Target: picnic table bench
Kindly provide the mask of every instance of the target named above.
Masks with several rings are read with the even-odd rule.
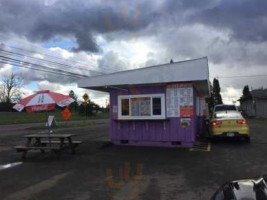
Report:
[[[23,137],[27,139],[25,146],[17,146],[13,147],[18,151],[16,152],[22,152],[22,158],[26,158],[27,152],[30,151],[38,151],[40,150],[43,154],[47,151],[55,152],[56,153],[60,156],[62,150],[69,149],[70,149],[73,154],[75,154],[75,149],[78,145],[82,143],[82,141],[74,141],[73,142],[72,137],[77,135],[74,134],[29,134],[31,135],[26,135]]]

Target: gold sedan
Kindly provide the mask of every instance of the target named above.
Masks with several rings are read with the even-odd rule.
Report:
[[[249,128],[247,122],[240,113],[241,112],[235,111],[222,111],[218,112],[215,112],[211,121],[210,120],[209,130],[212,138],[224,137],[233,138],[244,138],[246,142],[250,142]]]

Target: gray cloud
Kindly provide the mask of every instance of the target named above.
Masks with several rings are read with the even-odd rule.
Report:
[[[172,57],[175,61],[204,56],[208,56],[213,67],[212,76],[228,73],[246,73],[244,69],[250,70],[248,73],[264,73],[267,56],[267,19],[267,1],[263,0],[252,1],[248,0],[168,0],[164,1],[156,0],[145,1],[141,0],[134,1],[116,0],[95,1],[81,0],[45,0],[41,1],[31,0],[2,0],[0,7],[0,33],[13,34],[26,38],[30,41],[43,43],[52,41],[56,38],[70,38],[77,44],[72,49],[75,53],[83,51],[90,52],[98,52],[101,56],[93,66],[98,70],[111,71],[134,67],[130,62],[113,51],[102,53],[101,46],[97,43],[96,36],[101,35],[106,41],[119,40],[130,40],[133,35],[139,39],[149,39],[159,46],[154,52],[147,56],[147,60],[143,65],[151,65],[169,62]],[[35,76],[37,81],[43,78],[53,82],[60,81],[66,83],[69,79],[59,78],[39,73]],[[241,81],[226,80],[231,84],[241,87]],[[74,66],[73,71],[79,73],[86,73]],[[33,73],[29,73],[29,79],[32,78]],[[81,58],[74,56],[77,60]]]
[[[99,71],[103,71],[105,73],[111,73],[117,71],[126,70],[132,67],[129,61],[120,57],[118,54],[112,51],[108,51],[110,52],[105,53],[102,58],[98,60],[98,69]]]
[[[248,0],[182,0],[178,1],[174,0],[162,1],[157,0],[145,1],[140,0],[136,1],[110,0],[106,1],[68,0],[43,0],[38,1],[32,0],[2,0],[0,7],[0,31],[6,33],[14,33],[21,36],[25,36],[28,40],[45,42],[50,41],[57,36],[62,37],[72,37],[77,44],[77,47],[73,47],[73,51],[87,51],[96,52],[100,50],[95,39],[95,34],[104,34],[115,33],[115,39],[119,39],[116,32],[121,35],[121,31],[151,34],[143,31],[149,26],[154,26],[153,33],[161,31],[166,26],[171,26],[175,28],[180,28],[187,25],[199,23],[220,30],[230,31],[231,36],[237,40],[256,42],[262,42],[267,40],[267,34],[266,27],[267,23],[266,16],[267,1],[263,0],[252,1]]]
[[[191,19],[193,22],[197,22],[214,27],[217,29],[221,29],[225,28],[231,31],[231,35],[234,39],[239,40],[255,42],[262,42],[267,40],[267,33],[266,29],[267,25],[267,15],[266,11],[267,5],[267,1],[263,0],[249,1],[251,0],[234,0],[236,1],[228,0],[222,0],[212,7],[213,8],[204,9],[200,12],[194,14]]]
[[[119,30],[132,31],[138,30],[146,26],[150,22],[149,15],[154,15],[149,12],[151,7],[148,1],[140,1],[135,3],[120,1],[92,1],[82,0],[76,1],[66,0],[54,1],[48,5],[46,1],[40,1],[30,0],[26,1],[22,0],[3,0],[0,7],[0,31],[6,33],[14,33],[18,35],[27,37],[28,40],[46,42],[57,36],[68,37],[73,37],[78,45],[79,46],[73,49],[75,51],[86,51],[97,52],[99,48],[96,43],[94,38],[94,34],[104,34],[110,32],[114,32]]]

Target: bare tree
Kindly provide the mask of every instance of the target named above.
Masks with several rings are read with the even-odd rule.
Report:
[[[21,99],[21,88],[23,84],[23,79],[17,75],[13,73],[8,77],[3,79],[0,84],[0,102],[11,103],[11,102],[15,102]]]

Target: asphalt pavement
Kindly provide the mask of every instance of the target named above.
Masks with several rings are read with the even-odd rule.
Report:
[[[228,180],[242,179],[256,177],[267,173],[267,162],[266,158],[267,150],[267,125],[257,124],[250,124],[251,132],[251,144],[235,141],[221,141],[209,144],[210,151],[191,151],[187,148],[134,147],[128,146],[114,146],[109,143],[108,136],[109,120],[100,120],[92,125],[78,128],[58,129],[57,132],[77,133],[77,139],[82,140],[83,144],[78,147],[75,156],[68,152],[64,153],[59,160],[54,154],[29,153],[27,160],[22,160],[20,155],[11,147],[25,142],[23,136],[24,134],[37,132],[33,130],[30,131],[26,128],[37,124],[0,126],[0,199],[4,199],[55,200],[68,199],[83,200],[114,199],[167,200],[171,199],[200,200],[208,200],[218,187]],[[9,163],[18,163],[13,166]]]

